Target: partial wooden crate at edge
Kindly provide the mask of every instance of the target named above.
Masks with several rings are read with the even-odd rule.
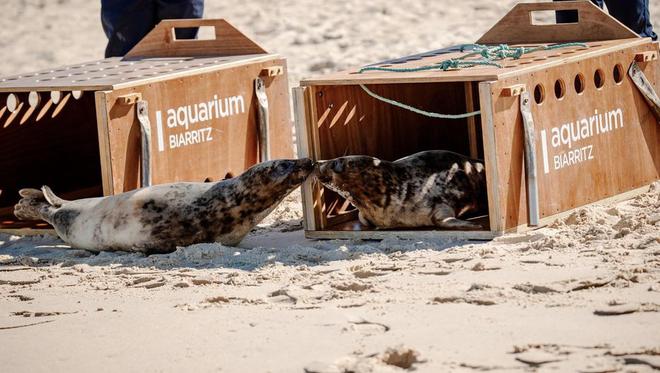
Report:
[[[299,155],[319,160],[350,154],[364,154],[392,160],[423,150],[446,149],[484,159],[488,186],[488,216],[475,219],[484,226],[484,230],[463,232],[431,230],[394,231],[370,229],[359,224],[355,209],[337,194],[309,180],[303,187],[306,236],[320,238],[364,238],[442,236],[489,238],[507,231],[526,229],[530,219],[525,168],[525,139],[521,100],[526,90],[533,121],[532,143],[535,147],[538,214],[542,225],[578,207],[607,199],[625,198],[642,191],[660,176],[660,148],[658,123],[645,99],[627,73],[634,60],[656,90],[658,78],[658,44],[638,36],[588,1],[569,1],[553,3],[520,3],[479,40],[478,44],[534,47],[571,42],[586,44],[531,52],[518,59],[499,60],[501,67],[483,66],[456,69],[403,72],[350,70],[305,80],[294,91],[296,124],[299,135]],[[370,66],[412,68],[429,65],[465,55],[458,46],[382,62]],[[457,120],[429,118],[372,98],[361,88],[360,83],[379,95],[426,111],[453,114],[482,110],[480,116]],[[538,25],[532,23],[533,11],[571,10],[578,13],[579,23]]]
[[[1,79],[0,86],[0,166],[2,170],[0,203],[1,229],[14,230],[23,227],[47,226],[17,222],[12,213],[13,204],[18,200],[18,189],[48,185],[66,198],[91,197],[121,193],[142,186],[142,167],[150,167],[151,184],[179,181],[217,181],[232,175],[237,175],[264,158],[259,126],[267,122],[270,158],[291,158],[293,154],[286,61],[278,55],[270,54],[223,20],[170,20],[162,22],[123,58],[113,58]],[[215,28],[215,40],[175,40],[174,28],[198,26]],[[139,102],[146,106],[146,125],[151,141],[143,149],[143,136],[137,110]],[[255,79],[262,81],[268,106],[260,105],[255,90]],[[148,166],[141,165],[143,153],[149,156]]]

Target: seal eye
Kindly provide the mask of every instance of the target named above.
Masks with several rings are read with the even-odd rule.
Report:
[[[338,160],[334,160],[333,162],[332,160],[331,169],[336,173],[342,173],[344,170],[344,165],[342,161]]]
[[[283,175],[288,174],[291,170],[293,166],[291,163],[285,162],[281,162],[283,163],[278,164],[275,170],[275,173],[279,175]]]

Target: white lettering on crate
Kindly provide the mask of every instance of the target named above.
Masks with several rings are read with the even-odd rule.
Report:
[[[622,108],[617,108],[600,114],[596,109],[593,115],[579,119],[573,122],[568,122],[552,128],[546,131],[545,129],[540,131],[544,174],[595,159],[593,144],[585,143],[597,136],[604,135],[624,127],[624,117]],[[548,132],[550,140],[548,145]],[[548,151],[553,152],[551,156]]]
[[[176,108],[172,108],[165,110],[166,117],[164,122],[162,111],[156,111],[157,141],[159,151],[164,151],[167,145],[168,150],[206,142],[213,140],[212,133],[213,128],[209,122],[218,119],[245,113],[245,101],[242,95],[220,98],[215,94],[212,99],[191,105],[180,106]],[[168,139],[167,144],[165,141],[165,124],[168,134]]]

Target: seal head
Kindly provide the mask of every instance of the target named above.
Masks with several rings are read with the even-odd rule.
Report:
[[[454,152],[439,150],[422,152],[391,162],[368,156],[347,156],[329,160],[320,165],[317,178],[324,185],[340,194],[358,208],[360,220],[363,224],[384,228],[423,227],[430,226],[452,229],[481,229],[480,225],[459,218],[472,214],[476,215],[487,211],[486,181],[483,163]]]

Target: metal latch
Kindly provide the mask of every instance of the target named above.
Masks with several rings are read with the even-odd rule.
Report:
[[[258,100],[259,109],[258,112],[258,125],[260,157],[260,161],[267,161],[271,159],[271,151],[269,137],[269,113],[268,98],[266,94],[265,83],[259,76],[255,80],[255,93]]]
[[[538,226],[540,218],[539,205],[536,154],[536,143],[533,118],[531,111],[530,97],[529,92],[524,91],[520,95],[520,108],[522,116],[524,128],[524,156],[527,196],[528,226]]]
[[[653,113],[656,118],[656,120],[660,121],[660,99],[654,89],[652,85],[646,77],[642,70],[639,67],[636,62],[632,62],[632,63],[628,71],[628,73],[635,85],[639,90],[650,107]]]
[[[146,187],[151,186],[152,182],[151,171],[151,128],[148,115],[148,105],[147,101],[139,99],[136,104],[136,111],[138,120],[140,124],[141,132],[141,186]]]

